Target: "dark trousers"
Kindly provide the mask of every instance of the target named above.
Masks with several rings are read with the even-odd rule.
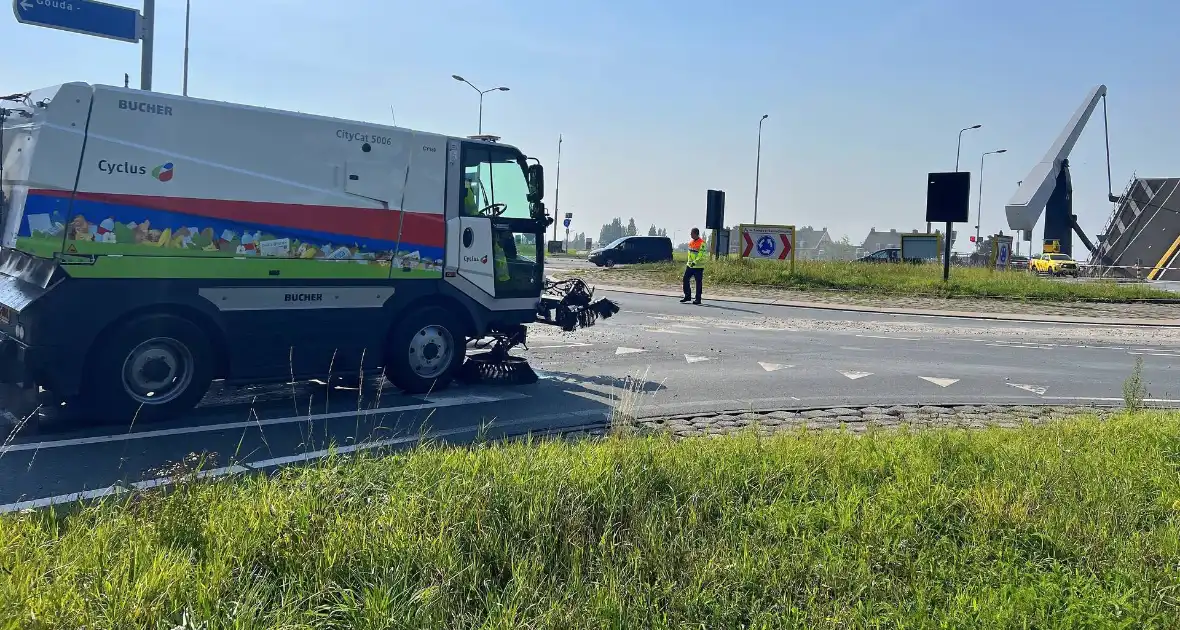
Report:
[[[703,275],[704,268],[696,268],[686,267],[683,278],[683,283],[684,297],[686,300],[691,299],[690,288],[690,280],[695,279],[696,296],[695,301],[701,301],[701,295]]]

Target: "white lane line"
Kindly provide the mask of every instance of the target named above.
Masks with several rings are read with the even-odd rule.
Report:
[[[1128,351],[1128,354],[1133,355],[1145,356],[1162,357],[1171,357],[1176,358],[1180,357],[1180,354],[1171,353],[1155,352],[1142,352]]]
[[[644,349],[640,349],[625,347],[618,347],[616,350],[615,355],[624,355],[629,354],[640,353],[645,351]]]
[[[11,444],[0,448],[0,456],[7,453],[145,439],[168,436],[202,433],[291,423],[339,419],[382,414],[418,411],[440,408],[506,401],[530,397],[521,393],[505,392],[488,395],[439,395],[426,398],[424,403],[372,409],[365,409],[287,417],[273,418],[145,431],[19,444]]]
[[[1008,385],[1039,395],[1044,395],[1048,387],[1025,384],[1007,383]]]
[[[682,324],[673,324],[669,327],[675,328],[679,328],[697,330],[701,329],[701,327],[697,326]]]
[[[765,371],[770,372],[776,371],[788,368],[792,368],[795,366],[793,365],[777,364],[773,363],[759,362],[758,363]]]
[[[0,505],[0,514],[4,513],[29,509],[37,509],[59,504],[101,498],[127,492],[126,488],[113,485],[100,489],[71,493]]]
[[[961,379],[953,379],[932,377],[920,376],[920,378],[934,384],[939,386],[945,388],[957,382]]]
[[[533,346],[529,346],[529,349],[557,349],[562,348],[585,347],[591,346],[594,344],[579,342],[572,342],[570,343],[549,345]]]
[[[855,337],[878,339],[895,340],[916,341],[920,340],[917,338],[900,337],[888,336],[876,335],[862,334],[856,334]]]
[[[271,467],[319,459],[335,454],[339,455],[385,447],[417,443],[422,437],[418,435],[414,435],[343,446],[280,457],[272,458],[198,472],[196,478],[214,478],[222,476],[266,469]],[[113,485],[100,489],[59,495],[0,505],[0,514],[29,509],[33,509],[126,493],[130,488]],[[490,427],[505,428],[534,423],[545,423],[557,420],[583,417],[609,419],[609,413],[599,409],[595,409],[521,418],[513,421],[501,423],[491,422]],[[433,440],[478,431],[479,427],[467,426],[448,430],[428,433],[426,437]],[[176,482],[173,477],[162,477],[131,484],[132,489],[146,489],[170,485]]]
[[[696,363],[709,360],[709,357],[700,356],[685,354],[684,357],[688,363]]]
[[[653,333],[674,334],[679,335],[688,334],[683,331],[676,330],[672,330],[667,328],[656,328],[644,326],[643,329],[647,332]]]
[[[872,375],[873,373],[864,372],[848,371],[839,371],[842,375],[852,380],[854,380],[866,377]]]

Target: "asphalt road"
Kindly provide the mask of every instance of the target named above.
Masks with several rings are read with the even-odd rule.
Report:
[[[602,424],[615,404],[634,409],[638,415],[865,404],[1021,403],[1030,404],[1118,404],[1137,357],[1144,360],[1143,376],[1153,401],[1180,405],[1180,329],[1059,326],[933,317],[901,316],[727,303],[681,304],[674,299],[633,294],[614,294],[624,311],[590,329],[566,334],[554,329],[534,329],[526,355],[543,378],[537,384],[454,386],[430,396],[409,398],[370,380],[359,391],[312,383],[213,391],[195,413],[177,422],[138,426],[125,420],[85,429],[62,430],[49,423],[37,434],[14,431],[0,448],[0,512],[73,500],[81,491],[95,497],[160,483],[199,460],[219,473],[261,469],[319,459],[330,444],[346,449],[410,446],[424,435],[453,442]]]

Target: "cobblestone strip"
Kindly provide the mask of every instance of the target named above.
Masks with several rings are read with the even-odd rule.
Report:
[[[1027,423],[1036,424],[1083,415],[1111,416],[1119,409],[1075,406],[956,405],[952,406],[890,406],[844,407],[790,411],[707,414],[689,414],[636,420],[635,425],[641,433],[668,432],[678,437],[696,437],[710,435],[723,435],[751,429],[762,435],[806,429],[815,430],[843,429],[860,434],[871,429],[916,428],[946,428],[950,427],[980,429],[990,427],[1017,428]]]

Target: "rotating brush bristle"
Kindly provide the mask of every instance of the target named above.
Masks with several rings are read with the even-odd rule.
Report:
[[[507,384],[529,384],[537,382],[539,378],[535,371],[530,367],[525,359],[518,357],[498,357],[492,352],[470,356],[460,369],[459,378],[467,383],[482,382],[499,382]]]

